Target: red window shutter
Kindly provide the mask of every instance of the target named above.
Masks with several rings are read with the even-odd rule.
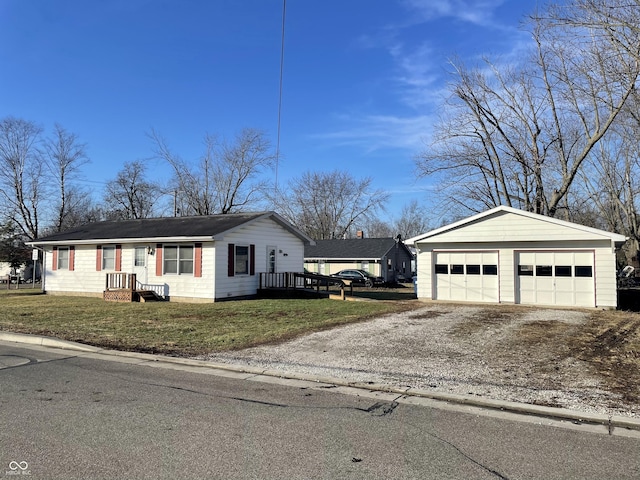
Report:
[[[235,275],[235,244],[230,243],[229,245],[228,243],[228,276],[231,276],[230,277]]]
[[[202,277],[202,243],[195,243],[194,268],[194,277]]]
[[[96,250],[96,271],[101,271],[102,269],[102,247],[101,245],[97,245]]]
[[[157,244],[156,247],[156,276],[162,276],[163,272],[163,251],[162,244]]]
[[[52,270],[57,270],[58,254],[58,249],[57,247],[53,247],[52,258]]]
[[[70,246],[69,249],[69,271],[74,271],[75,253],[75,248],[74,246]]]
[[[250,268],[250,275],[255,275],[255,245],[251,243],[250,248],[249,256]]]
[[[121,245],[117,244],[116,243],[115,250],[115,270],[117,271],[121,271],[122,263],[122,249]]]

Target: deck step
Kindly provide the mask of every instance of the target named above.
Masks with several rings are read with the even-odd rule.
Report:
[[[149,290],[137,290],[136,292],[138,296],[140,302],[159,301],[163,301],[164,299],[157,295],[156,292]]]

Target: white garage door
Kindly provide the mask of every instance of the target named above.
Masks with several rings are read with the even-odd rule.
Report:
[[[520,252],[517,256],[517,268],[516,277],[517,293],[517,302],[523,304],[595,307],[594,256],[593,251],[574,251],[572,252]]]
[[[499,302],[498,252],[493,251],[486,251],[482,252],[434,252],[434,295],[436,299],[442,300],[488,302]]]

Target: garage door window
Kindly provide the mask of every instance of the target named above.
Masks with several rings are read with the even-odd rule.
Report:
[[[480,275],[480,270],[481,272],[480,265],[467,265],[466,267],[467,271],[467,275]]]
[[[556,266],[555,269],[555,276],[558,277],[571,277],[572,275],[572,270],[571,266]]]
[[[590,266],[575,266],[575,276],[578,277],[592,277],[592,267]]]
[[[534,272],[533,266],[531,265],[519,265],[518,268],[518,275],[523,276],[533,276]]]
[[[540,277],[541,276],[552,276],[553,269],[552,266],[548,265],[537,265],[536,268],[536,276]]]
[[[451,265],[451,274],[460,275],[464,274],[464,265],[458,264],[453,264],[455,265]]]
[[[497,275],[497,265],[483,265],[482,271],[483,269],[483,275]]]
[[[448,274],[448,265],[446,264],[436,264],[435,267],[435,273],[438,274]]]

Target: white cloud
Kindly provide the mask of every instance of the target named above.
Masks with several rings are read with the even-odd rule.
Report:
[[[433,118],[428,115],[422,115],[410,117],[403,117],[388,115],[342,116],[338,121],[348,127],[320,134],[312,134],[311,138],[330,141],[332,145],[357,147],[369,152],[388,148],[403,149],[416,152],[424,148],[426,136],[431,129]]]
[[[504,0],[402,0],[402,4],[407,8],[414,11],[422,21],[430,21],[438,18],[449,17],[474,24],[484,26],[488,26],[494,24],[494,20],[493,13],[495,9],[504,3]]]

